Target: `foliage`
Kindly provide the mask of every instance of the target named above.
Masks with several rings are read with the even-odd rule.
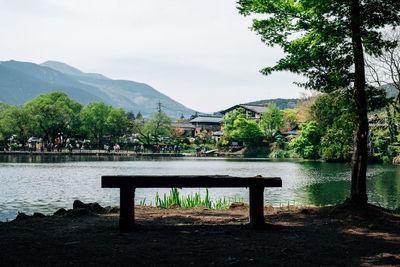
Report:
[[[354,128],[354,123],[349,120],[342,120],[343,124],[341,127],[337,123],[332,126],[332,128],[328,128],[324,134],[321,139],[320,154],[322,159],[328,160],[343,161],[349,161],[351,158],[351,154],[353,146],[352,144],[352,140]]]
[[[173,131],[173,129],[171,126],[172,121],[164,112],[160,111],[154,114],[151,120],[143,124],[139,121],[134,125],[134,129],[138,134],[138,139],[143,143],[149,145],[158,144],[162,137],[169,137]]]
[[[95,139],[100,148],[101,144],[101,139],[107,132],[107,119],[112,107],[107,105],[103,102],[91,102],[83,109],[80,115],[82,123],[83,128],[87,131],[90,137]]]
[[[254,120],[246,119],[246,115],[243,108],[238,108],[230,114],[224,119],[224,134],[227,136],[224,138],[231,138],[236,141],[240,142],[244,142],[251,146],[256,144],[260,142],[263,135],[258,124]]]
[[[29,136],[29,130],[28,126],[29,122],[29,115],[26,109],[23,108],[23,106],[10,106],[0,113],[0,132],[2,136],[2,139],[7,139],[14,135],[16,136],[16,140],[21,143],[25,143]]]
[[[311,113],[311,107],[315,102],[319,95],[319,93],[314,93],[311,95],[307,95],[305,94],[300,98],[296,107],[297,115],[297,120],[298,124],[301,123],[308,122],[312,120]]]
[[[347,88],[353,81],[352,67],[355,61],[353,47],[354,43],[353,34],[355,34],[352,23],[359,23],[361,28],[360,36],[365,50],[368,54],[380,55],[383,48],[393,47],[393,42],[383,40],[382,35],[378,30],[388,25],[398,26],[400,22],[400,3],[396,0],[386,0],[378,1],[374,0],[356,1],[334,0],[319,1],[305,0],[296,1],[276,0],[238,0],[239,12],[246,16],[252,14],[266,14],[260,19],[254,19],[252,29],[261,35],[263,42],[270,46],[277,45],[282,47],[286,55],[274,66],[263,69],[262,73],[269,74],[273,71],[281,71],[285,70],[297,73],[301,73],[310,79],[302,86],[328,92],[342,88]],[[359,21],[354,21],[356,15],[353,5],[360,5],[360,14]]]
[[[238,118],[234,123],[235,128],[231,133],[232,138],[240,142],[245,142],[250,144],[248,145],[254,145],[258,143],[262,138],[262,133],[260,129],[258,124],[254,121],[243,118]]]
[[[284,150],[278,149],[280,150],[272,150],[270,154],[267,156],[270,158],[290,158],[294,157],[294,151],[292,150]]]
[[[315,121],[310,122],[301,124],[300,128],[301,130],[299,137],[292,140],[291,145],[295,152],[303,158],[308,159],[315,159],[319,158],[319,149],[321,134],[320,130]]]
[[[133,121],[137,119],[136,118],[135,114],[131,111],[130,111],[126,113],[127,117],[127,118],[129,121]]]
[[[260,123],[260,127],[262,130],[264,134],[268,139],[272,139],[274,136],[280,129],[283,125],[282,113],[278,107],[273,103],[268,104],[268,109],[261,114]]]
[[[282,110],[287,109],[292,109],[296,107],[298,101],[299,100],[294,98],[292,99],[286,99],[279,98],[275,99],[271,99],[255,101],[244,104],[247,105],[251,105],[268,106],[270,103],[274,103],[276,106],[277,107]]]
[[[343,161],[349,161],[351,157],[351,153],[353,145],[353,134],[355,126],[354,106],[352,104],[347,98],[341,97],[340,91],[329,94],[321,94],[315,99],[314,103],[310,108],[310,112],[311,116],[320,129],[322,137],[321,138],[320,152],[319,153],[321,158],[326,160]]]
[[[398,44],[390,40],[385,40],[381,30],[388,26],[396,27],[400,25],[400,0],[327,0],[323,1],[305,0],[294,1],[280,0],[238,0],[239,11],[242,15],[261,14],[260,19],[254,19],[252,29],[261,35],[262,41],[271,46],[278,45],[284,50],[285,56],[279,60],[275,66],[264,68],[261,72],[267,75],[275,71],[288,71],[304,75],[308,80],[303,83],[298,83],[303,87],[329,93],[341,89],[349,89],[351,98],[355,107],[355,119],[356,123],[354,143],[353,163],[352,174],[351,201],[355,204],[363,204],[367,203],[366,182],[368,124],[367,111],[367,96],[366,87],[364,53],[376,56],[381,55],[383,50],[394,47]]]
[[[393,158],[393,153],[392,148],[390,145],[390,140],[389,136],[388,129],[376,129],[373,134],[371,140],[372,138],[373,152],[373,156],[377,157],[383,161],[386,162]]]
[[[289,131],[299,124],[299,118],[298,120],[299,114],[299,113],[298,109],[294,108],[296,109],[286,109],[282,110],[283,129],[285,131]]]
[[[49,141],[54,140],[60,132],[68,135],[71,129],[75,128],[78,121],[78,115],[81,110],[83,105],[74,100],[71,100],[64,92],[52,92],[45,95],[41,95],[34,99],[28,102],[24,105],[30,117],[29,126],[30,130],[40,136]]]
[[[116,138],[123,135],[126,133],[128,125],[128,117],[124,109],[122,108],[116,108],[110,107],[108,115],[106,119],[106,129],[108,130],[108,134],[115,138],[115,142],[117,142]]]

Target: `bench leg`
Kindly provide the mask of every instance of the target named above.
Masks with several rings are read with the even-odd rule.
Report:
[[[253,227],[254,228],[262,228],[264,225],[264,187],[260,186],[251,186],[250,189],[250,223]]]
[[[125,187],[121,187],[120,190],[120,212],[119,229],[122,231],[126,231],[130,230],[134,223],[134,202],[135,188]]]

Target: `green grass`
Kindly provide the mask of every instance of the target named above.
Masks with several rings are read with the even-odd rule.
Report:
[[[244,199],[237,196],[231,197],[233,198],[228,198],[218,199],[214,201],[210,199],[208,189],[206,189],[206,194],[204,198],[202,197],[200,193],[191,194],[186,196],[180,196],[180,191],[176,188],[172,188],[168,195],[164,193],[161,197],[157,191],[155,198],[155,205],[158,207],[162,207],[166,208],[172,205],[172,204],[176,204],[180,207],[185,208],[192,208],[201,205],[209,208],[218,209],[225,209],[229,208],[230,204],[233,202],[244,202]],[[146,198],[138,204],[145,206],[146,204]]]

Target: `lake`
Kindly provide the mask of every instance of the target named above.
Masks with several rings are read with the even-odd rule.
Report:
[[[177,174],[181,175],[210,174],[240,176],[251,176],[260,175],[268,177],[281,177],[283,182],[283,188],[265,188],[265,204],[276,206],[287,206],[288,202],[297,206],[308,205],[323,205],[340,203],[349,195],[351,166],[340,163],[329,163],[295,160],[245,159],[218,158],[164,157],[100,157],[76,156],[72,157],[64,156],[25,156],[4,155],[0,157],[0,221],[10,220],[15,218],[18,212],[23,212],[29,214],[36,212],[50,214],[60,208],[72,208],[73,201],[78,199],[84,202],[97,202],[104,206],[114,206],[119,205],[119,189],[101,189],[101,175],[137,175],[141,174],[168,175]],[[400,166],[395,166],[388,164],[372,164],[368,166],[367,180],[369,202],[384,207],[393,209],[400,206]],[[248,190],[244,188],[209,188],[210,199],[242,197],[248,203]],[[136,189],[135,203],[145,200],[147,205],[153,204],[156,192],[160,194],[168,193],[169,189],[151,189]],[[193,194],[199,191],[203,197],[206,189],[184,189],[180,190],[181,195]]]

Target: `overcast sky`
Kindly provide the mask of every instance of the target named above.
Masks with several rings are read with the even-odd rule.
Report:
[[[240,16],[236,8],[236,1],[230,0],[110,0],[0,0],[0,61],[13,60],[41,63],[48,60],[57,60],[73,66],[85,72],[94,72],[103,74],[113,79],[125,79],[146,83],[188,107],[203,112],[211,112],[227,108],[233,105],[257,100],[275,98],[297,98],[303,90],[292,83],[300,77],[287,73],[277,73],[267,77],[260,74],[259,69],[272,65],[282,56],[280,49],[266,47],[255,33],[250,31],[251,19]]]

